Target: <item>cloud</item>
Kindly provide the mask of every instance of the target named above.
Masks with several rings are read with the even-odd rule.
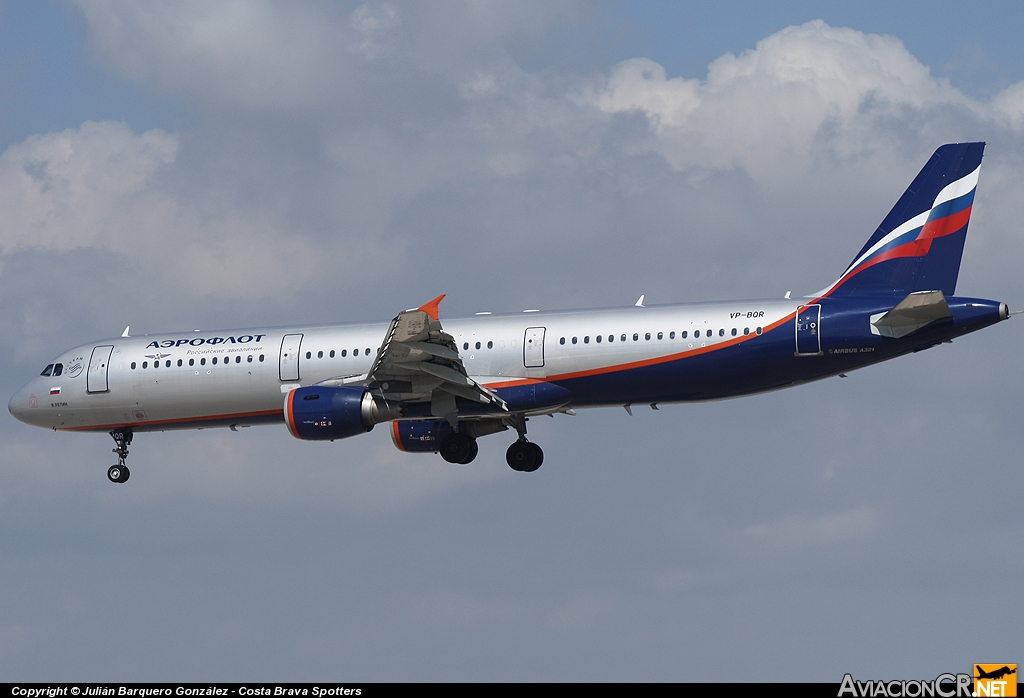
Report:
[[[190,95],[218,108],[229,107],[268,113],[311,115],[311,108],[360,113],[379,99],[381,85],[405,86],[389,96],[402,101],[401,93],[410,90],[421,100],[431,99],[418,83],[428,80],[428,87],[447,82],[472,64],[501,59],[509,42],[537,39],[557,27],[570,26],[581,11],[578,2],[537,2],[533,0],[480,2],[472,0],[439,4],[377,2],[354,3],[239,1],[210,4],[194,0],[185,0],[157,5],[141,5],[120,0],[80,0],[76,3],[88,25],[97,58],[117,75],[167,91]]]
[[[148,235],[134,240],[124,224],[145,209],[162,208],[166,201],[150,188],[158,171],[176,160],[180,144],[177,136],[156,129],[137,135],[123,124],[87,122],[77,129],[31,137],[22,143],[11,146],[0,157],[0,254],[8,254],[26,248],[64,252],[88,246],[116,247],[137,242],[146,243]]]

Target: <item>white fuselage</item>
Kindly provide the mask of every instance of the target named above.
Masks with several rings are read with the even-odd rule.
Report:
[[[128,426],[137,431],[257,424],[282,420],[282,397],[295,387],[365,375],[371,368],[388,324],[387,323],[193,332],[117,338],[86,344],[59,355],[52,363],[61,367],[60,375],[38,376],[11,399],[10,409],[19,419],[40,426],[58,429],[107,431]],[[469,376],[483,384],[494,388],[524,380],[554,380],[704,353],[720,345],[748,340],[793,315],[799,302],[764,300],[568,312],[529,312],[513,315],[484,315],[444,321],[444,330],[453,336]],[[597,403],[575,405],[625,404],[630,395],[611,395]]]

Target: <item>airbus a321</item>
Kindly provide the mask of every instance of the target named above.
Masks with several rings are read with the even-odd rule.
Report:
[[[544,460],[541,448],[527,439],[528,418],[590,407],[656,405],[744,396],[825,378],[937,345],[1009,318],[1006,303],[954,295],[984,149],[984,143],[945,144],[936,151],[839,279],[817,294],[798,299],[750,300],[648,307],[592,310],[486,315],[440,321],[439,298],[398,314],[390,323],[186,332],[140,337],[124,336],[85,344],[60,354],[10,400],[9,411],[24,423],[56,430],[111,433],[119,461],[107,471],[111,482],[123,483],[130,477],[125,461],[134,434],[152,431],[283,423],[297,439],[334,441],[366,433],[379,423],[388,423],[395,445],[404,452],[439,453],[447,462],[467,464],[477,457],[479,438],[513,429],[517,437],[507,450],[507,462],[515,471],[536,471]]]

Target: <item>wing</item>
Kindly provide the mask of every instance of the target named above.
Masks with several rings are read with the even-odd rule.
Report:
[[[373,393],[382,396],[385,401],[403,403],[430,402],[432,415],[454,424],[458,416],[456,397],[494,406],[499,411],[508,413],[508,406],[501,398],[469,377],[459,354],[453,337],[444,331],[439,320],[438,307],[443,295],[418,308],[404,311],[392,320],[374,364],[364,380]]]

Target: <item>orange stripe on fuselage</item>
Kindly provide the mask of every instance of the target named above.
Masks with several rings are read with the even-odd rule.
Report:
[[[540,379],[532,378],[497,383],[485,384],[489,389],[496,389],[579,378],[623,371],[661,364],[722,349],[755,339],[795,318],[795,311],[761,329],[762,335],[753,334],[739,337],[714,344],[710,346],[691,349],[659,357],[633,362],[562,374],[557,374]]]

